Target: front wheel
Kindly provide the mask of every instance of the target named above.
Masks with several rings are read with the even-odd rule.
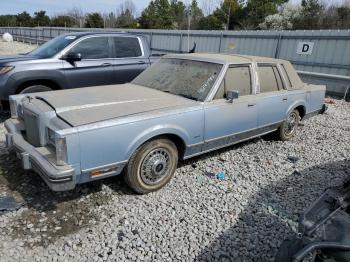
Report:
[[[278,131],[279,136],[280,140],[285,141],[287,141],[294,137],[295,134],[300,121],[300,116],[298,110],[293,110],[288,116],[286,120],[283,122]]]
[[[160,139],[156,139],[145,143],[132,155],[126,168],[124,176],[126,182],[132,189],[138,193],[143,194],[155,191],[161,188],[168,183],[175,173],[178,161],[178,151],[176,146],[172,141],[162,138]]]

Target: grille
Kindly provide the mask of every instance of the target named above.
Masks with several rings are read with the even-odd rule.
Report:
[[[39,125],[38,116],[36,115],[32,112],[24,108],[23,113],[23,117],[25,125],[26,135],[27,142],[36,147],[39,147],[40,145],[40,138]]]

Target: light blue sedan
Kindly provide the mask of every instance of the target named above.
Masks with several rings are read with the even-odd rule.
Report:
[[[217,54],[185,54],[166,56],[146,70],[129,84],[92,87],[12,96],[10,99],[11,117],[5,124],[8,132],[6,136],[7,146],[15,149],[24,169],[33,169],[43,178],[51,189],[57,191],[70,190],[79,184],[116,175],[123,173],[127,184],[138,193],[148,193],[159,189],[169,182],[175,172],[179,160],[186,159],[275,131],[281,140],[290,140],[296,133],[300,120],[324,111],[325,86],[305,85],[300,79],[290,63],[286,61],[259,57]]]

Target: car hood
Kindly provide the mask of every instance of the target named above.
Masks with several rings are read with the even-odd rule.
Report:
[[[29,60],[38,59],[37,57],[29,55],[24,54],[20,54],[18,55],[6,55],[0,56],[0,64],[15,62],[25,61]]]
[[[199,104],[195,101],[191,100],[182,97],[145,87],[131,84],[125,84],[121,85],[115,85],[91,87],[40,93],[35,94],[36,98],[45,102],[53,108],[58,116],[72,126],[78,126],[115,118],[124,117],[132,115],[177,107],[189,106]]]

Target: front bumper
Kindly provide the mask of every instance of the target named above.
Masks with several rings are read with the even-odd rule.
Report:
[[[7,129],[6,140],[6,146],[9,148],[13,148],[17,152],[17,156],[21,159],[23,169],[28,170],[33,170],[41,176],[41,177],[46,183],[53,191],[63,191],[70,190],[74,188],[76,184],[76,178],[74,169],[69,165],[61,166],[57,166],[53,164],[33,146],[26,141],[23,137],[21,132],[23,124],[22,122],[15,119],[9,119],[5,121],[5,128]]]

